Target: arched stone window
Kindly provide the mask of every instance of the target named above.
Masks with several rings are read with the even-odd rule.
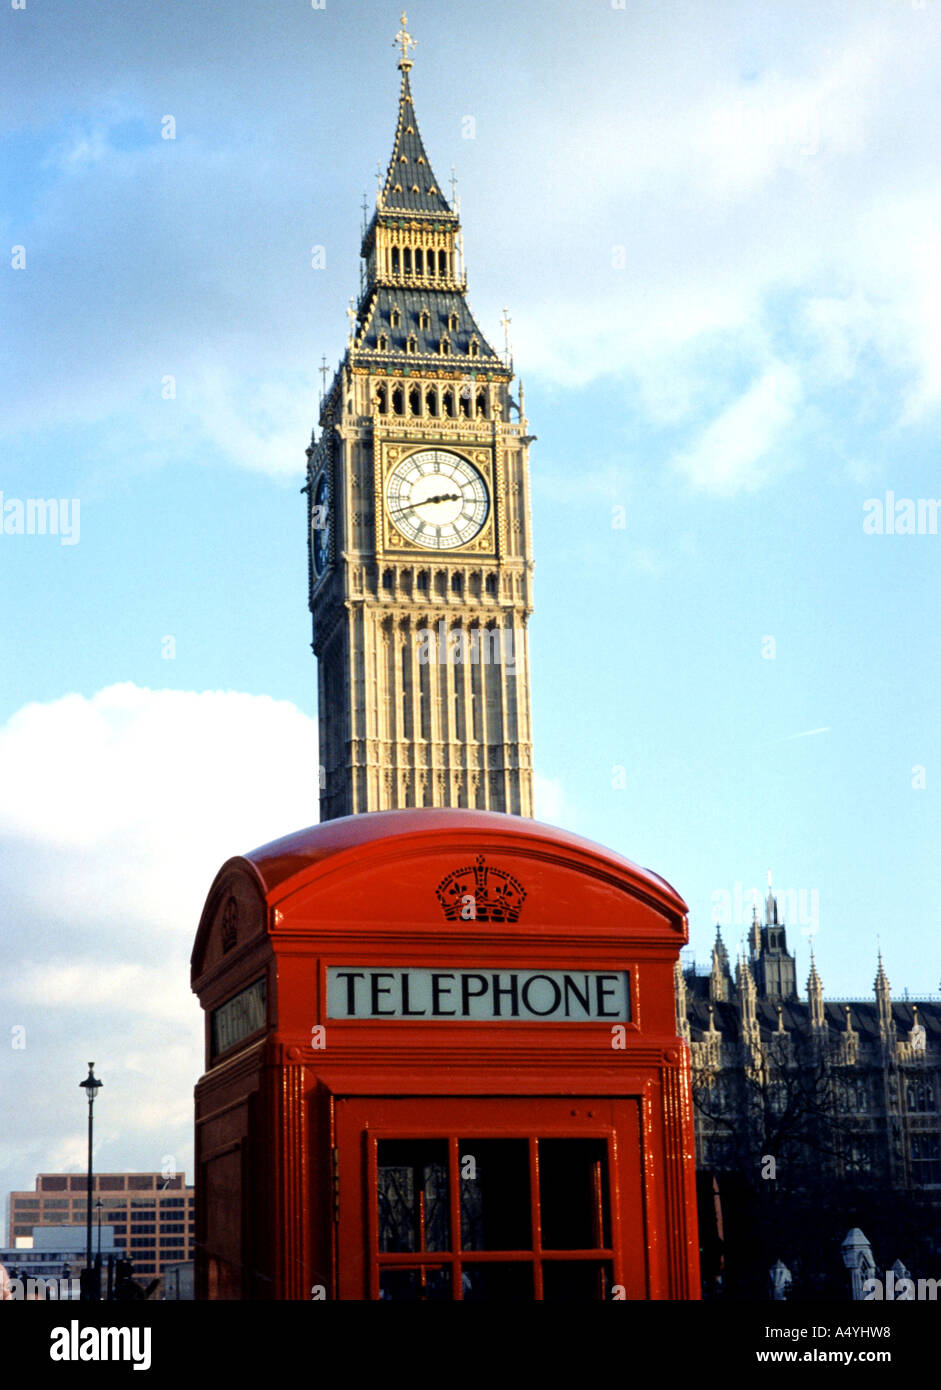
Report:
[[[438,413],[438,407],[437,394],[436,390],[433,386],[429,386],[425,392],[425,413],[432,417],[437,417]]]
[[[386,414],[388,411],[388,391],[385,383],[380,383],[377,387],[378,409],[380,414]]]
[[[451,349],[450,339],[443,335],[439,342],[439,353],[442,355],[450,355]]]
[[[444,390],[442,398],[444,415],[453,419],[455,415],[454,394],[453,389],[449,387]]]
[[[477,417],[483,417],[486,413],[486,391],[482,388],[478,388],[475,400],[475,413]]]
[[[415,333],[410,333],[406,341],[406,353],[413,354],[417,352],[417,339]]]
[[[397,306],[393,306],[390,312],[390,324],[392,327],[396,327],[400,326],[401,320],[401,314],[399,309]]]
[[[411,415],[416,416],[420,416],[422,412],[422,394],[420,386],[416,385],[410,386],[409,393],[409,410]]]
[[[907,1108],[909,1112],[920,1113],[934,1111],[934,1097],[932,1084],[924,1080],[908,1081],[907,1088]]]
[[[392,405],[394,414],[400,416],[404,415],[405,411],[404,392],[402,385],[397,385],[393,388],[392,395]]]

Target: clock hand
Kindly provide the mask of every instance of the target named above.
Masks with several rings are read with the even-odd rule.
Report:
[[[439,503],[445,501],[464,500],[461,494],[443,494],[422,499],[419,501],[409,503],[404,507],[391,509],[391,513],[395,515],[425,506],[432,503]]]

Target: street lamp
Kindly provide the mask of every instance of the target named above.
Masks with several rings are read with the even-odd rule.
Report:
[[[89,1062],[89,1075],[80,1084],[81,1088],[86,1090],[89,1108],[88,1117],[88,1165],[87,1188],[87,1228],[86,1251],[86,1298],[90,1299],[95,1298],[91,1288],[92,1273],[92,1199],[93,1177],[93,1105],[97,1091],[103,1083],[94,1076],[94,1062]]]

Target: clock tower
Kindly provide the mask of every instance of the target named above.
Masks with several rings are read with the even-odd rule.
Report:
[[[532,556],[528,474],[528,433],[521,386],[513,399],[510,351],[495,352],[478,327],[467,302],[458,202],[443,195],[422,143],[409,86],[411,39],[404,14],[399,35],[401,84],[393,152],[362,240],[361,294],[351,305],[347,349],[324,396],[308,455],[309,597],[318,670],[321,820],[362,812],[421,806],[479,808],[532,816],[532,750],[527,623],[531,610]]]

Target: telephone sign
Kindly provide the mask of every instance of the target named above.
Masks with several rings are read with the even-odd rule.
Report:
[[[420,968],[383,970],[328,967],[327,1012],[330,1018],[379,1018],[531,1021],[540,1019],[556,1021],[625,1020],[629,1019],[629,995],[626,972],[563,971]]]

